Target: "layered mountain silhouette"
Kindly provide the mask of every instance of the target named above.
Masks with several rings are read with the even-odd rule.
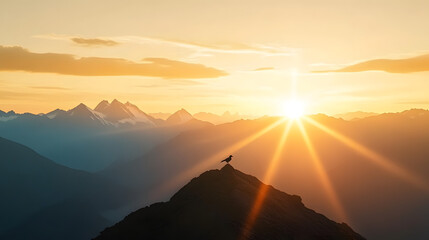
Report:
[[[210,122],[214,124],[221,124],[235,121],[245,119],[253,119],[257,118],[255,116],[245,115],[241,115],[237,113],[233,114],[231,114],[228,110],[221,115],[219,115],[207,112],[203,112],[195,113],[193,116],[194,118],[205,121]]]
[[[110,222],[101,217],[100,213],[105,210],[118,207],[134,198],[133,192],[100,176],[82,171],[71,169],[57,164],[22,145],[0,137],[0,191],[2,195],[0,199],[0,239],[85,239],[104,228]],[[74,227],[81,226],[78,230]],[[76,238],[68,238],[72,235]],[[57,225],[55,229],[50,228]]]
[[[57,109],[46,114],[17,114],[12,111],[6,113],[0,111],[0,136],[23,144],[28,146],[58,163],[72,168],[89,171],[98,171],[115,162],[127,161],[139,157],[151,148],[176,136],[183,131],[198,129],[213,125],[207,122],[195,119],[183,109],[177,112],[167,121],[155,118],[145,113],[135,105],[128,102],[124,104],[115,99],[111,103],[103,99],[94,110],[82,103],[67,111]]]
[[[365,239],[354,231],[345,223],[339,224],[304,206],[299,196],[286,194],[270,186],[266,186],[256,178],[234,169],[231,165],[227,164],[220,170],[209,170],[193,180],[181,189],[167,202],[157,203],[134,212],[127,216],[124,220],[105,230],[95,240],[122,239],[253,239],[298,239],[307,240],[327,239],[338,240],[342,239],[357,240]],[[246,224],[248,216],[261,186],[268,187],[265,202],[254,223],[250,225]]]
[[[102,173],[118,182],[137,189],[145,189],[141,196],[142,202],[148,203],[158,201],[164,201],[188,180],[205,169],[217,167],[220,160],[231,154],[247,161],[238,161],[233,164],[256,177],[263,177],[285,129],[286,123],[278,125],[261,135],[257,134],[281,119],[277,118],[262,118],[254,120],[242,120],[182,133],[176,137],[158,146],[139,158],[119,165]],[[407,181],[362,154],[362,150],[350,148],[344,143],[306,122],[302,121],[322,165],[348,215],[359,232],[370,239],[405,239],[411,236],[415,239],[427,239],[429,234],[424,223],[429,220],[429,193]],[[429,110],[414,109],[398,113],[389,113],[351,121],[320,115],[311,116],[312,119],[349,138],[386,158],[389,162],[394,164],[429,183],[428,143],[429,139]],[[337,221],[346,221],[337,217],[321,183],[320,177],[298,126],[294,124],[285,143],[276,168],[276,173],[273,183],[280,189],[299,193],[305,200],[307,206],[317,210]],[[164,187],[162,192],[157,191],[160,185]],[[158,192],[159,196],[153,196],[152,192]],[[240,148],[230,148],[235,145]]]
[[[97,229],[108,221],[115,222],[130,212],[146,204],[166,200],[190,179],[205,170],[218,167],[219,161],[230,154],[247,161],[232,162],[240,169],[258,177],[263,177],[285,129],[286,124],[281,124],[262,134],[258,134],[282,118],[268,117],[252,120],[241,120],[215,126],[207,122],[191,119],[180,124],[167,124],[162,120],[154,125],[144,123],[149,117],[131,103],[119,104],[105,101],[97,111],[82,104],[68,111],[59,109],[47,114],[18,114],[12,111],[0,113],[0,136],[25,145],[35,150],[36,152],[16,143],[2,148],[0,160],[4,165],[0,166],[1,190],[4,194],[1,201],[0,239],[8,228],[6,239],[20,239],[25,229],[48,229],[36,226],[50,226],[45,222],[58,223],[58,230],[67,225],[69,232],[73,231],[75,215],[71,214],[61,222],[55,216],[66,216],[65,206],[89,221],[82,221],[82,238]],[[382,239],[399,240],[405,239],[424,240],[429,238],[426,224],[429,216],[429,193],[419,188],[362,154],[362,150],[350,148],[343,142],[306,122],[302,121],[322,166],[355,229],[370,239]],[[370,149],[401,168],[429,184],[428,142],[429,138],[429,110],[412,109],[398,113],[387,113],[348,121],[323,115],[308,116],[314,120]],[[338,222],[347,221],[338,217],[333,209],[319,176],[302,134],[296,124],[293,125],[280,155],[272,183],[281,190],[299,193],[309,208],[316,209],[328,217]],[[19,152],[33,152],[22,162],[8,156],[20,156]],[[74,170],[61,165],[92,171],[104,170],[97,174]],[[41,163],[36,159],[48,159],[49,164]],[[106,110],[109,106],[115,109],[113,115]],[[11,147],[17,145],[22,148]]]
[[[378,115],[378,113],[370,112],[357,111],[355,112],[349,112],[335,115],[335,117],[344,119],[345,120],[356,120],[365,118]]]

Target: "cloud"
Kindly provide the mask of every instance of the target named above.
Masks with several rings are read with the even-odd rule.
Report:
[[[159,77],[167,79],[181,79],[214,78],[227,75],[226,72],[199,64],[189,63],[161,58],[146,58],[141,62],[135,62],[124,59],[118,58],[83,57],[79,58],[69,54],[49,53],[33,53],[21,47],[10,47],[0,46],[0,71],[23,71],[41,73],[54,73],[67,75],[88,76],[120,76],[131,75],[140,76]]]
[[[318,73],[329,72],[351,72],[374,71],[383,71],[391,73],[411,73],[416,72],[429,71],[429,54],[403,59],[378,59],[370,60],[355,64],[351,65],[335,70],[313,71]]]
[[[168,45],[192,50],[196,52],[195,56],[212,56],[209,54],[254,54],[266,56],[291,56],[296,54],[299,49],[276,44],[252,44],[233,42],[203,43],[199,42],[182,40],[151,37],[133,36],[112,36],[110,37],[103,37],[93,38],[98,40],[107,39],[114,42],[121,43],[143,44]],[[51,34],[43,35],[36,35],[32,37],[45,39],[58,40],[82,39],[85,40],[93,40],[74,35]]]
[[[120,37],[113,37],[109,39],[115,39],[119,41],[124,42],[143,44],[153,43],[154,44],[167,44],[189,49],[191,49],[197,52],[210,53],[216,53],[239,54],[257,54],[267,56],[290,56],[296,54],[297,49],[282,46],[258,44],[232,43],[233,42],[223,43],[213,43],[211,44],[188,41],[173,39],[154,38],[150,37],[130,36],[124,36]]]
[[[252,71],[262,71],[273,70],[276,68],[272,67],[262,67],[260,68],[255,69]]]
[[[97,38],[87,38],[73,37],[69,39],[71,40],[71,41],[81,46],[89,47],[100,46],[114,46],[119,44],[120,43],[112,40],[101,39]]]
[[[30,88],[36,89],[49,90],[70,90],[69,88],[59,87],[43,86],[31,86]]]

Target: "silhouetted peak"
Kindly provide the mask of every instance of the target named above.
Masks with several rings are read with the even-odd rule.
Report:
[[[116,99],[114,99],[111,104],[123,104],[121,102]]]
[[[96,107],[94,110],[100,112],[101,112],[110,105],[108,101],[106,100],[102,100]]]
[[[346,225],[337,223],[305,207],[299,196],[291,195],[280,191],[259,181],[257,178],[234,169],[231,165],[227,164],[219,170],[210,170],[193,179],[176,193],[168,202],[155,204],[132,213],[120,222],[102,232],[96,239],[226,239],[238,239],[243,237],[243,229],[249,227],[249,233],[245,234],[246,239],[312,239],[363,240],[363,238]],[[262,187],[266,188],[265,193],[264,205],[260,208],[259,214],[261,221],[256,221],[253,226],[245,226],[250,211]]]
[[[90,111],[89,106],[88,108],[85,104],[81,103],[80,104],[75,107],[76,108],[71,109],[71,111]]]
[[[124,104],[119,101],[116,99],[115,99],[111,102],[110,106],[116,108],[120,108],[124,107]]]
[[[132,107],[139,108],[137,106],[133,104],[128,101],[124,104],[124,105],[128,107]]]
[[[106,101],[104,100],[96,107],[95,111],[102,113],[106,118],[107,120],[112,121],[120,121],[118,120],[133,118],[134,116],[127,108],[127,107],[116,99],[114,99],[110,104]]]
[[[184,109],[183,108],[172,114],[169,118],[168,116],[167,120],[166,120],[168,124],[180,124],[185,123],[193,119],[194,119],[192,115]]]
[[[231,164],[226,164],[225,166],[221,168],[221,171],[235,171],[235,170],[232,166]]]

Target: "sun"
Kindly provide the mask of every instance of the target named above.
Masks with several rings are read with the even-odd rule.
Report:
[[[283,110],[283,115],[291,119],[295,119],[294,120],[298,119],[304,115],[305,110],[305,106],[304,102],[297,99],[292,99],[284,102],[282,112]]]

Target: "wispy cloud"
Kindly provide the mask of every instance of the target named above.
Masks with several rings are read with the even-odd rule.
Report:
[[[70,38],[71,41],[81,46],[89,47],[102,46],[114,46],[119,44],[119,42],[113,41],[114,40],[95,38],[85,38],[77,37],[74,37]]]
[[[71,35],[50,34],[46,35],[37,35],[33,37],[40,38],[58,40],[68,40],[79,39],[80,42],[88,42],[88,40],[99,40],[110,41],[118,43],[148,44],[152,44],[161,45],[159,44],[169,45],[177,47],[189,49],[195,51],[194,56],[210,56],[215,53],[228,54],[254,54],[268,56],[288,56],[295,55],[299,49],[284,46],[276,44],[253,44],[232,42],[214,43],[204,43],[174,39],[158,38],[153,37],[131,36],[101,37],[93,38],[86,38],[79,36]]]
[[[260,68],[255,69],[252,71],[264,71],[273,70],[276,68],[272,67],[262,67]]]
[[[351,72],[374,71],[383,71],[391,73],[411,73],[416,72],[429,71],[429,54],[428,54],[415,57],[402,59],[378,59],[370,60],[347,66],[339,69],[334,70],[312,71],[317,73],[330,72]]]
[[[90,57],[78,58],[73,55],[56,53],[33,53],[19,46],[11,47],[0,46],[0,71],[22,71],[44,73],[54,73],[67,75],[90,76],[118,76],[131,75],[142,76],[159,77],[167,79],[181,79],[210,78],[214,78],[227,75],[226,72],[199,64],[189,63],[162,58],[146,58],[141,62],[135,62],[119,58],[112,58]]]
[[[152,43],[157,44],[166,44],[173,45],[179,47],[191,49],[201,53],[216,53],[239,54],[255,54],[273,56],[290,56],[296,54],[297,49],[276,45],[257,44],[235,43],[203,43],[188,41],[174,39],[154,38],[150,37],[130,36],[124,36],[120,37],[114,37],[110,38],[123,42],[137,43],[144,44]]]
[[[68,88],[60,87],[44,86],[32,86],[29,88],[35,89],[50,90],[71,90]]]

